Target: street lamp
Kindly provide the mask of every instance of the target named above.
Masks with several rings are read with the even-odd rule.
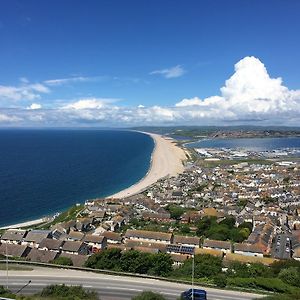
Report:
[[[29,280],[24,286],[19,289],[16,293],[17,294],[21,291],[31,283],[31,280]]]
[[[5,244],[6,246],[6,288],[8,291],[8,254],[7,251],[8,253],[7,246],[7,240]]]
[[[195,254],[193,252],[192,259],[192,300],[194,300],[194,279],[195,263],[195,257],[194,259]]]

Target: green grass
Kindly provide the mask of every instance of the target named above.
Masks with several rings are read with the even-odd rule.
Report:
[[[80,205],[75,205],[68,209],[67,211],[63,212],[51,222],[49,223],[37,226],[35,227],[38,228],[45,229],[49,228],[53,225],[58,224],[56,223],[66,222],[71,220],[75,220],[78,214],[84,207],[84,205],[82,204]]]

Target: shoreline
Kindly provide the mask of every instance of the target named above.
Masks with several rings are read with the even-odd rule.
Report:
[[[153,139],[154,143],[154,147],[151,155],[151,159],[149,168],[147,172],[144,177],[134,184],[114,194],[105,197],[105,199],[112,198],[123,198],[131,196],[139,193],[156,182],[160,179],[169,176],[175,176],[184,171],[184,167],[183,163],[186,159],[185,150],[174,144],[177,142],[174,139],[157,134],[139,131],[138,132],[148,135]],[[14,229],[27,227],[36,225],[44,223],[48,221],[50,217],[43,217],[37,219],[10,225],[0,227],[0,230],[7,229]]]
[[[174,139],[157,134],[139,131],[139,132],[150,136],[153,140],[155,145],[151,156],[151,160],[149,169],[145,176],[139,181],[131,186],[120,191],[105,198],[124,198],[135,195],[141,192],[156,182],[160,179],[169,176],[175,176],[184,171],[184,167],[183,163],[186,159],[186,155],[184,150],[180,146],[175,145],[176,141]]]
[[[7,225],[7,226],[0,227],[0,230],[9,229],[15,229],[27,227],[40,224],[47,222],[47,220],[50,218],[44,217],[42,218],[41,218],[29,221],[19,223],[11,225]]]

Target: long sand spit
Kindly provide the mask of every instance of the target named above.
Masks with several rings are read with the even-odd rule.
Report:
[[[149,170],[145,177],[143,178],[137,183],[113,195],[109,196],[109,198],[123,198],[131,196],[139,193],[149,186],[156,182],[160,179],[167,176],[175,176],[184,171],[184,164],[183,164],[186,159],[186,155],[184,150],[178,146],[176,144],[175,140],[156,134],[143,132],[149,135],[153,138],[155,144],[151,160],[151,165]]]

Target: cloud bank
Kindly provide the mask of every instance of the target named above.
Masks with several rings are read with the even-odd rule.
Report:
[[[129,107],[124,102],[119,106],[118,99],[96,98],[87,98],[75,99],[70,102],[61,103],[50,109],[45,109],[41,104],[33,103],[25,108],[0,108],[0,124],[10,126],[119,126],[156,125],[218,125],[241,124],[268,125],[279,125],[300,126],[300,90],[291,90],[284,86],[281,78],[271,78],[264,65],[257,57],[246,57],[235,64],[233,74],[220,89],[220,94],[203,99],[196,97],[183,99],[169,108],[162,105]],[[15,101],[23,97],[32,100],[40,98],[40,94],[49,92],[48,88],[43,85],[25,83],[17,88],[0,86],[0,100],[9,98]],[[155,71],[165,76],[174,76],[176,72],[171,75],[165,70]]]

